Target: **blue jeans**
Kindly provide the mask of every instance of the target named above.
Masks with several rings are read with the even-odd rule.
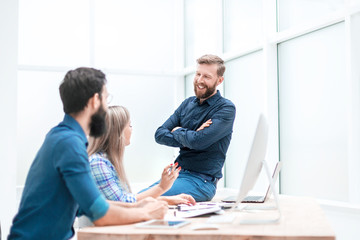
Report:
[[[197,202],[210,201],[214,196],[216,192],[216,183],[212,181],[208,181],[198,176],[186,171],[180,171],[178,178],[174,182],[171,188],[161,196],[170,196],[177,195],[183,193],[191,195]],[[140,191],[139,193],[147,190],[155,185],[159,184],[160,180],[159,180],[147,188]]]

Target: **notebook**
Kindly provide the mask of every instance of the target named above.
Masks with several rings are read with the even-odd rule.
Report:
[[[270,183],[264,196],[254,196],[250,195],[244,198],[244,200],[242,200],[242,203],[264,203],[268,198],[271,194],[271,190]],[[279,173],[281,169],[282,164],[281,162],[277,162],[272,177],[274,183],[276,183]],[[229,203],[235,203],[237,199],[237,196],[230,196],[221,200],[222,202]]]

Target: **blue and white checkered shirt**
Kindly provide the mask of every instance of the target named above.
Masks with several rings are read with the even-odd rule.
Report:
[[[90,156],[89,159],[91,171],[95,181],[99,189],[108,200],[118,201],[125,202],[136,202],[136,198],[135,194],[130,193],[126,191],[121,183],[116,170],[112,163],[108,159],[106,153],[99,152]]]

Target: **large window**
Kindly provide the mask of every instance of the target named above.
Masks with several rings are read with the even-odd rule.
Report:
[[[170,148],[154,144],[153,135],[156,129],[174,110],[184,98],[193,95],[193,78],[196,67],[196,59],[206,53],[216,54],[224,58],[226,63],[225,82],[219,88],[221,94],[234,102],[237,108],[233,139],[229,149],[225,170],[225,187],[237,187],[240,182],[236,169],[242,168],[245,163],[257,118],[261,111],[267,116],[270,125],[270,136],[267,160],[272,163],[279,160],[284,162],[280,185],[283,193],[298,195],[306,195],[333,200],[360,202],[360,191],[353,191],[359,179],[353,169],[358,166],[359,118],[358,84],[359,40],[359,12],[352,1],[331,0],[302,1],[298,0],[280,1],[191,0],[175,1],[158,0],[154,1],[81,0],[77,1],[63,0],[19,0],[19,9],[18,135],[19,143],[18,184],[23,184],[29,166],[47,131],[62,119],[61,104],[57,91],[58,85],[67,70],[81,66],[89,66],[102,69],[108,76],[109,90],[114,96],[113,104],[121,104],[129,108],[134,124],[133,144],[128,148],[126,161],[130,172],[128,176],[136,181],[150,181],[159,176],[157,171],[137,174],[136,163],[161,165],[172,160],[173,152]]]
[[[315,21],[328,17],[334,14],[338,11],[343,10],[344,4],[344,0],[294,0],[278,0],[278,10],[279,30],[282,31],[290,28],[306,24],[308,25]]]
[[[348,200],[347,176],[348,164],[344,159],[348,159],[348,111],[347,104],[349,95],[345,71],[345,34],[344,22],[279,44],[279,101],[280,123],[280,159],[284,162],[281,188],[283,193],[297,195],[309,195],[317,197],[344,201]]]
[[[267,159],[271,165],[276,161],[284,161],[280,181],[280,191],[285,194],[298,195],[306,195],[329,200],[360,202],[360,196],[353,182],[360,183],[352,167],[359,166],[357,143],[359,143],[359,110],[359,103],[357,95],[359,91],[359,72],[357,66],[359,62],[358,32],[357,9],[348,3],[340,0],[326,1],[319,0],[313,1],[251,1],[253,2],[223,0],[221,9],[215,9],[216,3],[210,0],[208,14],[213,16],[206,22],[202,8],[204,1],[185,1],[185,50],[186,68],[185,87],[186,96],[192,96],[192,73],[188,69],[195,69],[195,58],[206,52],[219,54],[219,43],[223,44],[220,56],[223,56],[227,67],[222,94],[234,102],[237,108],[233,138],[228,152],[225,170],[225,187],[237,187],[240,183],[239,173],[246,162],[258,114],[262,112],[268,117],[270,129],[269,144]],[[222,29],[221,36],[212,35]],[[223,25],[212,24],[215,19]],[[211,25],[213,31],[208,31]]]
[[[130,113],[132,128],[133,130],[130,145],[126,147],[124,162],[129,181],[134,183],[138,182],[153,181],[160,179],[162,169],[173,160],[173,148],[157,144],[154,138],[155,130],[173,113],[174,109],[173,98],[174,100],[175,79],[170,77],[116,75],[110,74],[107,76],[109,80],[108,88],[113,96],[112,104],[117,105],[121,105],[127,107]]]
[[[107,0],[96,0],[94,7],[94,47],[95,65],[101,68],[111,68],[133,70],[141,71],[146,70],[161,70],[172,71],[176,69],[174,63],[175,41],[176,36],[174,29],[176,13],[175,4],[173,1],[155,0],[150,1],[144,0],[129,1]]]
[[[78,1],[66,0],[61,1],[59,0],[52,1],[40,0],[19,0],[19,64],[23,65],[42,66],[56,66],[75,67],[81,65],[88,66],[90,63],[90,45],[89,38],[90,34],[89,23],[89,0],[76,0]]]
[[[263,31],[262,24],[263,20],[262,15],[262,0],[254,0],[250,1],[244,0],[225,0],[224,3],[224,53],[235,52],[248,49],[248,48],[255,47],[262,44],[263,36]]]
[[[131,182],[157,181],[164,166],[173,160],[173,149],[155,144],[154,133],[172,112],[175,105],[177,93],[176,89],[178,76],[175,70],[181,67],[177,65],[176,44],[179,29],[174,27],[178,20],[175,1],[158,0],[154,1],[141,0],[129,1],[101,0],[82,0],[78,1],[62,0],[19,0],[19,50],[18,95],[18,164],[17,185],[23,185],[29,168],[48,131],[62,120],[63,114],[58,88],[66,72],[71,69],[82,66],[89,66],[103,70],[107,76],[109,92],[115,97],[111,104],[123,105],[129,109],[134,128],[131,144],[126,150],[125,164]]]
[[[18,162],[17,166],[18,170],[17,179],[18,185],[23,185],[29,168],[36,154],[44,140],[46,134],[50,129],[58,124],[63,118],[63,114],[62,105],[59,94],[59,84],[65,73],[52,71],[51,72],[41,71],[18,71],[18,103],[17,107],[18,119],[17,127],[18,125],[18,150],[17,152]]]
[[[17,103],[12,104],[17,110],[17,185],[23,185],[30,165],[47,132],[63,118],[62,107],[58,92],[58,87],[67,70],[82,66],[88,66],[101,69],[107,74],[109,91],[114,97],[112,104],[125,105],[130,111],[134,128],[131,144],[126,150],[125,163],[131,183],[157,181],[163,166],[173,160],[174,149],[156,144],[154,140],[154,132],[185,98],[193,95],[193,80],[197,58],[206,53],[220,55],[226,62],[225,82],[219,86],[221,94],[235,103],[237,110],[232,141],[228,152],[224,170],[224,180],[217,187],[238,188],[248,155],[259,113],[264,113],[269,122],[269,141],[266,159],[272,167],[276,161],[283,161],[279,190],[283,193],[293,195],[303,195],[332,201],[321,204],[329,209],[328,213],[334,226],[347,227],[349,234],[360,230],[346,226],[355,226],[353,219],[360,219],[352,204],[360,204],[360,147],[360,0],[180,0],[176,1],[160,0],[76,0],[19,0]],[[346,221],[341,221],[348,212],[355,214]],[[263,185],[267,182],[262,176],[258,182]],[[341,240],[346,235],[337,235]]]
[[[220,55],[222,52],[222,15],[221,11],[222,7],[221,1],[215,0],[185,0],[185,66],[191,66],[195,64],[195,60],[202,55],[210,53]]]
[[[225,170],[226,174],[225,184],[228,187],[237,189],[240,185],[242,175],[247,161],[251,146],[257,123],[260,113],[264,113],[265,109],[265,85],[263,77],[263,71],[262,60],[263,56],[262,51],[259,51],[228,62],[226,64],[226,69],[224,85],[224,90],[226,98],[230,99],[236,106],[236,115],[231,144],[228,151]],[[255,67],[258,71],[252,71]]]

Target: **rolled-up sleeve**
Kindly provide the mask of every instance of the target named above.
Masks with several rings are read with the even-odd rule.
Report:
[[[91,175],[86,148],[81,140],[75,137],[71,138],[68,138],[59,143],[60,154],[59,161],[55,162],[56,168],[60,173],[70,193],[78,204],[83,213],[93,221],[97,220],[105,215],[109,208],[109,204],[99,191]]]

